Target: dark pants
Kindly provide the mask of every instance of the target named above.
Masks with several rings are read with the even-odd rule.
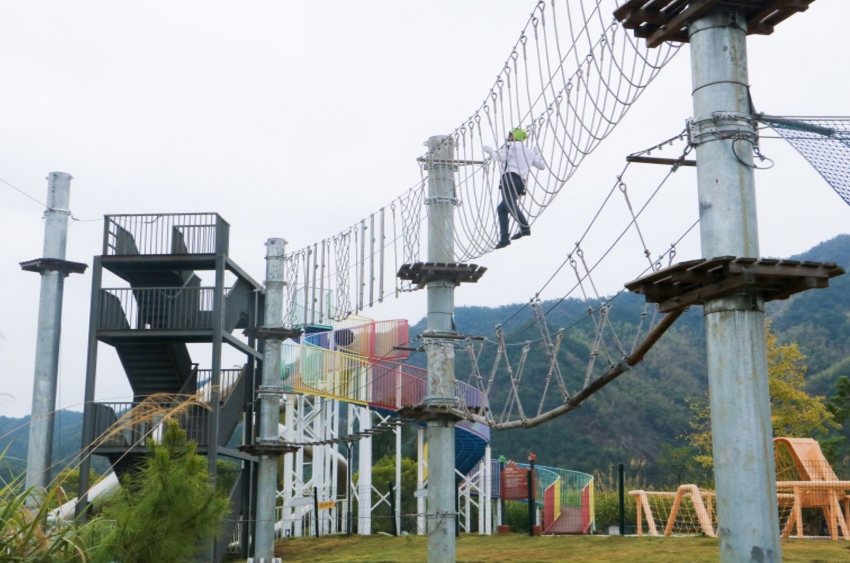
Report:
[[[518,193],[520,192],[524,193],[524,183],[521,177],[517,174],[512,172],[502,175],[499,186],[502,199],[501,203],[497,207],[497,211],[500,230],[500,242],[506,242],[510,239],[508,231],[509,225],[509,214],[515,219],[521,232],[526,234],[531,231],[527,221],[517,201]]]

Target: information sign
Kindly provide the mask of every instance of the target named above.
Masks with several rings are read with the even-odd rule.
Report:
[[[501,498],[505,500],[528,500],[528,478],[529,468],[522,468],[517,466],[515,462],[511,461],[505,467],[501,474],[500,482],[501,486]]]

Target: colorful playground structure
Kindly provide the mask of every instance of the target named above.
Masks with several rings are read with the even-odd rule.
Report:
[[[403,320],[373,322],[362,318],[360,325],[348,320],[345,325],[319,330],[311,326],[298,342],[288,341],[282,345],[281,378],[285,389],[292,391],[280,403],[284,418],[282,437],[289,443],[311,444],[309,460],[301,451],[285,454],[276,531],[279,537],[355,531],[360,534],[371,534],[372,512],[383,503],[395,508],[396,530],[402,530],[401,501],[397,498],[390,504],[388,492],[372,487],[372,434],[385,429],[396,434],[396,479],[394,490],[401,491],[401,431],[399,409],[422,403],[426,393],[426,369],[408,364],[409,352],[403,348],[410,340],[408,322]],[[459,420],[456,427],[455,453],[460,531],[488,534],[502,521],[499,462],[491,457],[489,444],[490,428],[484,424]],[[537,465],[536,493],[537,519],[543,533],[586,534],[593,530],[593,479],[591,475]],[[427,493],[427,447],[423,425],[417,425],[417,497],[416,533],[425,534],[424,498]],[[458,403],[485,413],[490,409],[483,391],[458,380],[455,391]],[[349,460],[357,464],[356,484],[348,464]],[[316,506],[321,507],[315,523]],[[339,445],[348,444],[341,453]],[[343,423],[347,431],[339,432]]]
[[[225,523],[225,536],[214,548],[214,560],[221,561],[226,551],[247,555],[256,514],[257,456],[247,449],[255,439],[256,400],[265,391],[258,385],[263,345],[254,330],[264,325],[264,288],[232,259],[229,252],[229,224],[216,213],[117,215],[106,216],[102,254],[94,258],[82,451],[107,458],[119,477],[148,453],[148,442],[161,436],[165,416],[139,416],[139,409],[155,396],[165,407],[178,396],[202,403],[189,405],[178,422],[207,458],[209,473],[232,472],[231,511]],[[373,519],[391,504],[398,531],[404,517],[408,532],[424,533],[428,473],[425,427],[399,415],[400,408],[421,404],[426,394],[426,369],[412,365],[406,348],[411,342],[407,320],[377,322],[361,318],[330,321],[334,301],[319,288],[301,286],[295,301],[302,300],[287,324],[305,330],[299,340],[282,343],[279,436],[294,450],[282,456],[276,503],[276,536],[283,538],[317,533],[373,533]],[[455,460],[460,531],[490,534],[502,520],[498,464],[490,455],[490,426],[479,422],[457,422]],[[591,476],[540,467],[535,505],[538,523],[549,533],[587,533],[593,529],[593,480]],[[114,377],[113,367],[100,375],[98,352],[116,355],[132,392],[132,401],[96,400],[99,375]],[[395,477],[390,490],[378,490],[372,483],[374,434],[391,432],[395,440]],[[88,502],[117,485],[117,478],[89,487],[90,456],[83,457],[78,497],[56,512],[65,519],[85,514]],[[402,427],[417,429],[415,510],[402,494]],[[473,386],[458,381],[455,392],[459,405],[475,412],[488,413],[486,395]]]
[[[825,523],[829,539],[850,539],[850,480],[842,480],[837,477],[816,440],[809,438],[776,437],[774,441],[776,472],[777,506],[783,539],[793,536],[799,538],[819,536],[816,529],[805,532],[803,510],[815,510],[813,521]],[[632,490],[628,494],[636,500],[637,535],[642,535],[645,526],[650,536],[662,536],[703,534],[715,538],[718,524],[713,491],[701,489],[693,484],[683,484],[675,491]]]

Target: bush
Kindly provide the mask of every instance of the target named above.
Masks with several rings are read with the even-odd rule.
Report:
[[[56,505],[57,489],[52,488],[41,495],[33,489],[25,490],[20,485],[23,474],[11,482],[0,487],[0,560],[22,563],[84,563],[84,542],[79,528],[73,525],[51,522],[51,506]],[[27,507],[27,500],[35,506]],[[0,453],[0,463],[4,454]]]
[[[93,563],[119,561],[123,563],[183,563],[199,555],[206,545],[221,534],[223,521],[230,508],[228,497],[208,481],[207,460],[196,452],[196,443],[186,441],[186,435],[176,422],[169,422],[161,444],[153,444],[151,454],[145,460],[141,468],[122,479],[122,487],[103,502],[103,518],[115,523],[106,530],[102,530],[103,544],[91,553]]]

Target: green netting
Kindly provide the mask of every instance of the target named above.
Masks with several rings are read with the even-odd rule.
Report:
[[[760,120],[766,123],[791,144],[818,172],[846,203],[850,204],[850,118],[845,117],[803,118],[780,118],[768,116],[760,116]]]

